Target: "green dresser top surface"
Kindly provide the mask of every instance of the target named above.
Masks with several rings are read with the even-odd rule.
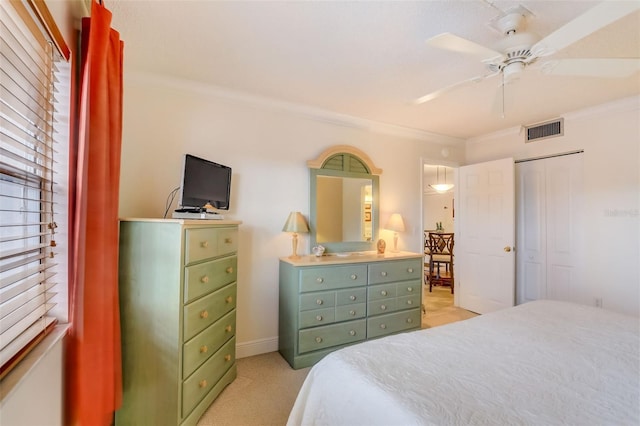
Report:
[[[319,257],[312,255],[301,256],[294,259],[287,257],[280,258],[280,261],[285,262],[297,267],[310,266],[319,266],[341,264],[363,263],[387,261],[407,259],[422,259],[423,255],[419,253],[407,252],[387,252],[383,254],[379,254],[374,251],[372,252],[359,252],[344,254],[332,254],[324,255]]]

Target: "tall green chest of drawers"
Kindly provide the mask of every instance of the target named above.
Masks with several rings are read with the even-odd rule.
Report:
[[[120,223],[120,244],[119,287],[123,377],[123,404],[116,414],[116,425],[194,425],[211,403],[236,376],[235,352],[238,222],[225,220],[123,219]]]
[[[295,370],[312,365],[329,353],[339,348],[369,339],[419,328],[421,323],[421,307],[422,258],[420,254],[402,252],[383,255],[352,255],[347,257],[329,256],[320,257],[306,256],[296,259],[280,258],[279,307],[279,351]]]

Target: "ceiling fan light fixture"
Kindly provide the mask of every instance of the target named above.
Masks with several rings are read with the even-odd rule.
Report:
[[[505,83],[514,81],[518,79],[525,66],[523,62],[519,61],[515,61],[508,64],[504,66],[503,71],[504,79]]]

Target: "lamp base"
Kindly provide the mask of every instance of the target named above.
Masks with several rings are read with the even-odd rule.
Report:
[[[398,246],[397,248],[398,238],[398,233],[396,232],[395,231],[393,239],[394,243],[393,249],[391,251],[395,253],[398,253],[399,251]]]
[[[292,235],[292,255],[288,257],[291,259],[298,259],[300,256],[297,255],[298,235],[294,232]]]

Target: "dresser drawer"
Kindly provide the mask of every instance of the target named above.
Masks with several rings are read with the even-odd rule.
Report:
[[[236,311],[234,310],[217,321],[188,342],[183,345],[183,377],[186,378],[211,356],[226,342],[235,335],[235,331]]]
[[[218,230],[213,228],[198,228],[196,229],[187,229],[185,232],[185,265],[216,256],[217,252],[217,242]]]
[[[406,296],[402,296],[397,298],[397,310],[409,309],[421,306],[420,305],[420,295],[416,294],[414,295]]]
[[[213,355],[185,381],[182,386],[182,418],[186,417],[193,409],[215,385],[218,381],[235,362],[235,337],[230,340],[219,350]]]
[[[317,268],[307,268],[301,269],[299,286],[300,292],[308,292],[362,286],[366,285],[367,281],[367,269],[366,265],[350,265],[348,266],[337,266]]]
[[[420,327],[420,308],[403,311],[367,319],[367,337],[372,338]]]
[[[334,307],[336,303],[336,292],[318,292],[316,293],[311,293],[300,295],[300,303],[299,307],[300,311],[303,311],[323,308]]]
[[[236,252],[238,245],[238,232],[237,228],[219,228],[218,231],[218,251],[217,255],[223,255]]]
[[[304,311],[299,314],[299,327],[304,328],[328,324],[335,322],[335,308],[328,308],[326,309],[320,309],[309,311]]]
[[[366,317],[366,303],[360,303],[356,304],[346,305],[336,307],[335,314],[335,321],[337,322],[355,319],[362,318]]]
[[[396,283],[390,283],[392,284],[387,284],[371,286],[368,288],[367,299],[369,301],[384,299],[388,299],[397,295],[397,287]]]
[[[317,327],[299,331],[299,345],[298,352],[301,353],[309,352],[335,346],[364,340],[366,336],[366,319],[351,321],[344,323],[330,325],[321,327]]]
[[[387,299],[381,299],[369,302],[367,305],[368,313],[369,316],[382,314],[396,311],[398,309],[397,304],[397,298],[389,298]]]
[[[365,302],[366,298],[366,290],[365,286],[360,288],[353,288],[344,290],[340,290],[336,292],[336,305],[339,306]]]
[[[187,341],[212,324],[218,319],[236,307],[236,284],[234,283],[212,293],[185,306],[184,309],[184,341]]]
[[[410,281],[397,284],[397,296],[403,296],[416,295],[421,296],[421,280],[416,281]]]
[[[185,231],[185,265],[187,265],[209,258],[235,252],[237,249],[237,228],[192,228]]]
[[[422,274],[421,259],[413,259],[411,260],[407,260],[371,263],[368,267],[369,279],[368,284],[374,284],[392,282],[413,279],[420,279]]]
[[[185,267],[185,281],[184,302],[187,303],[201,296],[224,286],[237,280],[237,257],[233,256]]]

